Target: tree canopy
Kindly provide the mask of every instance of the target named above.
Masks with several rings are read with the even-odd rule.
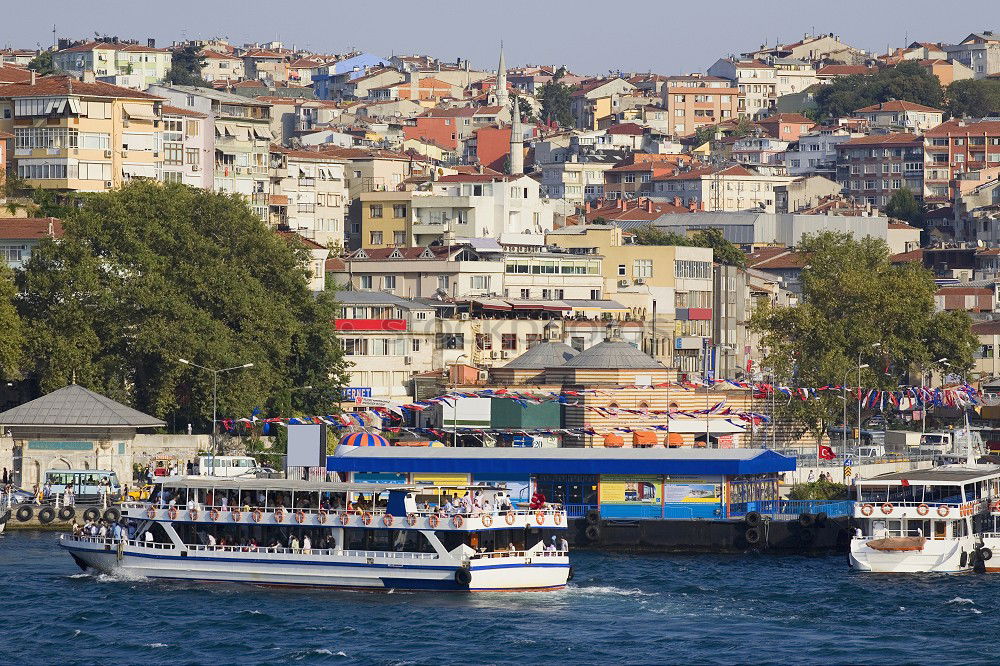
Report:
[[[894,67],[881,69],[872,74],[839,77],[828,85],[823,86],[816,94],[817,111],[821,117],[833,117],[849,115],[860,108],[892,100],[904,100],[936,108],[943,108],[943,92],[938,78],[914,62],[906,61]]]
[[[924,221],[924,214],[921,206],[917,201],[913,193],[906,187],[894,191],[888,203],[885,208],[885,212],[889,217],[908,222],[918,226],[922,226]]]
[[[947,110],[952,116],[959,117],[965,116],[979,118],[1000,115],[1000,80],[982,79],[969,79],[952,82],[947,89]]]
[[[552,79],[541,87],[537,95],[541,108],[540,112],[542,120],[546,123],[550,123],[554,121],[560,125],[566,127],[573,125],[573,119],[570,108],[572,88],[560,82],[562,69]]]
[[[313,390],[293,392],[294,407],[306,411],[329,411],[338,386],[344,386],[344,362],[332,326],[336,307],[331,292],[314,295],[308,289],[304,248],[273,232],[237,197],[180,186],[138,181],[113,192],[86,196],[64,221],[64,238],[39,244],[19,279],[21,320],[31,334],[25,346],[25,373],[35,393],[45,393],[73,381],[169,421],[209,426],[212,412],[212,373],[177,362],[180,357],[213,369],[253,363],[254,368],[221,375],[219,382],[219,416],[248,417],[255,406],[274,411],[287,406],[290,387],[312,385]],[[0,336],[0,365],[8,356],[6,341]]]
[[[971,319],[965,311],[935,312],[933,274],[916,263],[891,265],[886,242],[868,237],[858,240],[847,234],[828,232],[803,237],[798,249],[809,262],[802,271],[802,303],[789,307],[764,305],[752,315],[750,329],[760,335],[761,365],[773,370],[777,381],[803,387],[842,385],[857,386],[858,363],[870,365],[861,374],[862,387],[890,390],[915,378],[944,357],[953,368],[970,369],[977,340],[971,330]],[[821,440],[828,426],[838,421],[844,406],[839,392],[819,392],[816,399],[790,401],[780,414],[801,424]]]
[[[676,246],[701,247],[712,248],[714,260],[719,263],[741,267],[746,267],[746,255],[737,247],[725,239],[721,229],[711,228],[697,231],[689,236],[663,231],[650,225],[645,227],[640,227],[634,230],[636,244],[643,245]]]
[[[171,68],[166,77],[166,83],[177,85],[187,85],[203,87],[211,87],[211,83],[202,78],[201,71],[204,64],[204,58],[199,55],[199,48],[194,46],[187,46],[174,52],[171,63]]]
[[[34,71],[41,76],[52,75],[55,71],[52,55],[51,51],[46,50],[41,52],[28,63],[27,68]]]

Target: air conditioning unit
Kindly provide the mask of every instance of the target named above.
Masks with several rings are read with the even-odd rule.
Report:
[[[505,350],[501,352],[501,356],[503,359],[507,359],[511,358],[511,353],[509,350]]]
[[[459,314],[460,320],[464,321],[468,321],[470,318],[470,313],[466,312],[463,312]]]
[[[110,158],[113,156],[113,152],[110,150],[105,150],[104,153],[104,157],[106,158]]]
[[[197,172],[200,171],[200,166],[197,164],[193,164],[192,166],[191,164],[191,169],[193,172]]]
[[[153,153],[153,157],[159,157],[160,153],[158,151],[154,151]]]
[[[499,352],[495,351],[492,351],[490,354],[490,358],[493,359],[498,359],[499,357]]]
[[[127,158],[128,156],[128,151],[124,149],[121,152],[121,154],[123,158]]]
[[[635,278],[634,280],[634,284],[637,285],[644,285],[645,283],[645,279],[643,278]]]
[[[238,174],[242,174],[244,171],[245,170],[241,167],[236,167],[235,169],[235,173]]]
[[[478,377],[480,381],[486,381],[489,379],[489,375],[488,371],[484,370],[480,370],[479,373]]]
[[[618,286],[621,287],[628,287],[630,283],[627,279],[622,279],[618,281]]]
[[[413,360],[412,356],[404,356],[404,365],[412,365],[413,361]]]
[[[113,182],[111,181],[105,181],[104,185],[105,185],[106,188],[112,188],[113,186]]]

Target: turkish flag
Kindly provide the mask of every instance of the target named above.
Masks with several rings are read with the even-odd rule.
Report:
[[[825,460],[832,460],[837,457],[833,450],[829,446],[823,445],[818,446],[818,458]]]

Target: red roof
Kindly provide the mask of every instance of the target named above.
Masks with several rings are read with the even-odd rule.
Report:
[[[779,113],[761,119],[757,121],[758,125],[783,123],[800,124],[804,124],[815,125],[815,121],[799,113]]]
[[[838,148],[844,147],[877,145],[881,146],[890,145],[922,145],[922,140],[914,134],[908,133],[892,133],[888,134],[876,134],[854,138],[842,143],[838,144]]]
[[[493,173],[486,173],[460,174],[448,175],[440,177],[436,182],[449,183],[474,182],[492,182],[496,181],[507,180],[509,177],[503,174],[499,174],[494,171]]]
[[[200,118],[207,118],[207,115],[196,111],[164,104],[162,107],[162,115],[166,116],[169,115],[176,115]]]
[[[976,287],[948,286],[943,286],[938,289],[936,295],[943,296],[980,296],[994,294],[992,289]]]
[[[39,97],[59,95],[68,95],[151,100],[161,100],[162,98],[135,90],[100,82],[89,83],[76,80],[68,76],[48,76],[37,78],[34,86],[29,83],[4,85],[0,90],[0,97]]]
[[[807,265],[808,258],[805,254],[793,251],[788,252],[765,259],[750,264],[750,267],[760,270],[799,269],[803,268]]]
[[[644,129],[640,125],[633,123],[623,123],[609,127],[606,131],[607,134],[618,135],[644,135]]]
[[[31,74],[29,70],[18,67],[0,65],[0,84],[13,83],[23,83],[30,82]]]
[[[9,240],[18,240],[39,239],[49,237],[59,238],[63,236],[62,220],[52,217],[44,218],[0,218],[0,239]]]
[[[756,174],[741,166],[732,166],[719,170],[709,167],[694,169],[685,172],[681,172],[671,175],[654,178],[654,180],[660,181],[673,180],[689,180],[698,179],[704,176],[714,175],[725,176],[752,176]]]
[[[975,335],[996,335],[1000,334],[1000,320],[994,320],[990,321],[985,321],[972,324],[971,329]]]
[[[890,262],[894,264],[899,264],[913,262],[922,263],[924,251],[923,249],[917,249],[893,255],[890,258]]]
[[[888,112],[913,111],[921,112],[942,113],[940,109],[934,108],[903,100],[892,100],[887,102],[877,104],[857,109],[854,113],[866,113],[883,111]]]
[[[168,52],[168,49],[162,49],[134,44],[122,44],[93,41],[58,51],[60,53],[88,52],[95,50],[116,50],[128,52]]]
[[[296,241],[308,249],[326,249],[326,247],[310,239],[304,237],[293,231],[277,231],[276,233],[280,236],[291,242]]]
[[[995,136],[1000,135],[1000,121],[990,120],[985,120],[977,122],[959,119],[952,119],[924,132],[924,136],[931,137],[941,137],[970,134]]]
[[[205,49],[200,52],[201,57],[208,59],[214,59],[232,61],[240,61],[243,59],[227,54],[225,54],[212,50]]]

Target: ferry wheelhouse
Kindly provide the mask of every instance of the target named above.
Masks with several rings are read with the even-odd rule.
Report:
[[[82,568],[149,578],[346,588],[471,591],[504,590],[544,590],[564,587],[571,574],[567,550],[557,535],[566,528],[566,514],[558,505],[529,510],[513,509],[503,487],[439,487],[311,482],[286,480],[197,477],[166,478],[148,502],[129,502],[121,505],[128,539],[62,535],[59,542]],[[471,511],[460,500],[470,493]],[[445,510],[450,503],[463,508]]]
[[[954,573],[1000,569],[992,560],[994,551],[1000,556],[1000,537],[994,524],[1000,497],[1000,466],[964,464],[892,473],[858,481],[854,517],[858,526],[851,542],[849,561],[852,567],[860,571],[903,573],[935,572]]]

